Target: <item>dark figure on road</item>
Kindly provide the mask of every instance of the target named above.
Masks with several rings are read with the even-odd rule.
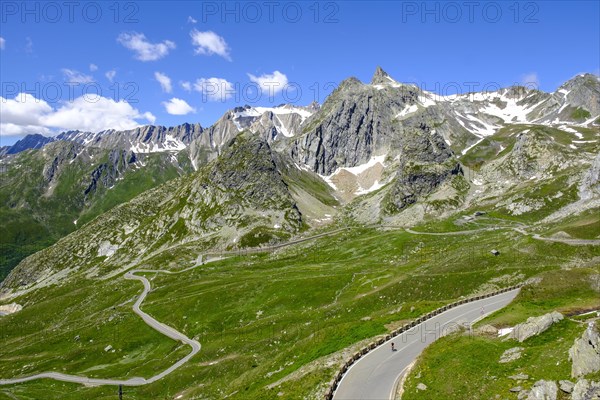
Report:
[[[392,341],[391,346],[391,350],[394,351],[396,350],[395,347],[394,343]]]

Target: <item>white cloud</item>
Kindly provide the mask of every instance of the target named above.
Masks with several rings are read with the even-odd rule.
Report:
[[[89,70],[92,72],[94,72],[98,70],[98,69],[97,65],[96,65],[92,63],[89,66]]]
[[[25,50],[26,53],[31,54],[33,53],[33,42],[31,38],[30,37],[26,37],[26,41]]]
[[[34,126],[42,124],[40,120],[41,117],[51,112],[52,108],[45,100],[37,99],[28,93],[22,93],[17,95],[14,99],[5,99],[4,97],[0,97],[0,114],[2,122],[2,133],[4,136],[4,124],[12,124],[16,126]]]
[[[189,23],[196,24],[197,22],[197,20],[191,16],[188,16],[187,22]]]
[[[533,72],[532,73],[524,74],[522,77],[521,82],[525,87],[539,89],[540,85],[540,82],[537,73]]]
[[[211,31],[202,32],[194,29],[189,33],[192,39],[192,43],[195,47],[195,54],[210,55],[216,54],[230,61],[231,61],[230,53],[230,49],[224,38]]]
[[[154,74],[155,78],[159,83],[160,84],[163,91],[163,92],[167,93],[171,93],[172,91],[172,85],[171,80],[168,76],[164,74],[159,72],[155,72]]]
[[[158,43],[152,43],[147,40],[144,34],[135,32],[130,33],[121,33],[116,40],[125,47],[135,52],[135,58],[141,61],[153,61],[165,57],[169,52],[176,47],[174,42],[168,40]]]
[[[30,94],[22,93],[11,99],[0,97],[0,136],[11,136],[28,134],[33,133],[48,133],[51,131],[42,125],[41,118],[44,115],[52,111],[52,107],[46,101],[37,99]]]
[[[33,125],[18,125],[10,123],[6,123],[2,122],[0,125],[0,137],[13,136],[24,136],[28,134],[43,134],[48,135],[52,133],[52,131],[45,127]]]
[[[288,79],[287,76],[279,71],[275,71],[271,74],[264,74],[258,77],[248,73],[249,79],[253,82],[257,84],[261,89],[267,91],[268,94],[271,95],[275,94],[283,90],[288,83]]]
[[[192,88],[191,82],[187,81],[181,81],[180,84],[183,89],[188,92],[191,92]]]
[[[83,96],[76,99],[72,102],[67,102],[61,107],[42,119],[45,125],[52,127],[64,129],[76,129],[90,131],[98,131],[108,129],[115,129],[122,130],[135,128],[140,125],[135,119],[144,119],[153,124],[156,118],[149,112],[141,113],[127,102],[123,101],[116,102],[113,99],[97,96],[90,100]]]
[[[110,70],[105,73],[106,78],[112,83],[117,73],[116,70]]]
[[[90,131],[99,131],[107,129],[131,129],[140,125],[140,119],[151,123],[155,123],[155,116],[148,112],[142,113],[123,100],[118,102],[111,99],[99,96],[91,97],[82,96],[71,102],[63,102],[61,106],[55,109],[43,100],[37,99],[29,94],[21,93],[13,99],[7,99],[0,97],[0,132],[1,136],[14,135],[21,135],[29,133],[51,133],[57,130],[72,130],[76,129]]]
[[[83,84],[84,83],[89,83],[93,81],[93,78],[90,76],[75,70],[65,68],[61,69],[61,70],[64,75],[65,80],[66,82]]]
[[[5,48],[5,44],[6,42],[4,38],[2,37],[0,37],[0,50],[4,50]]]
[[[166,102],[162,102],[168,114],[175,115],[186,115],[190,113],[195,113],[196,109],[192,107],[184,100],[177,98],[173,98]]]
[[[203,101],[224,101],[232,97],[234,93],[234,87],[232,83],[224,79],[212,77],[213,78],[198,78],[194,84],[194,90],[202,93]]]

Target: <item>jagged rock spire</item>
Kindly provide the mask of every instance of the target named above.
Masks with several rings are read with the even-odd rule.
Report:
[[[371,83],[372,84],[378,84],[389,83],[391,78],[380,66],[377,66],[376,70],[372,78]]]

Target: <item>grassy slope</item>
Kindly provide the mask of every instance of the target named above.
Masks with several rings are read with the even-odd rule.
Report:
[[[576,216],[571,216],[551,225],[546,226],[547,231],[543,233],[546,237],[560,232],[565,232],[572,237],[580,239],[595,239],[600,238],[600,215],[597,210],[589,210]]]
[[[417,236],[398,231],[383,232],[369,229],[356,229],[316,242],[298,245],[276,254],[234,258],[205,266],[181,275],[149,275],[155,288],[142,308],[150,314],[192,337],[197,336],[203,345],[202,351],[173,375],[149,386],[127,389],[128,398],[162,398],[182,394],[187,398],[220,398],[226,394],[233,394],[232,398],[251,399],[279,398],[276,394],[283,391],[285,398],[304,398],[332,378],[335,367],[318,366],[296,380],[289,380],[273,390],[264,387],[320,358],[340,350],[362,339],[386,332],[386,325],[395,321],[409,319],[461,296],[475,292],[494,277],[504,277],[503,285],[550,270],[574,259],[587,260],[600,254],[600,249],[539,242],[510,231],[488,232],[470,236]],[[138,294],[141,288],[118,278],[114,283],[88,282],[89,290],[74,291],[76,287],[86,286],[82,283],[37,294],[36,305],[27,310],[28,298],[16,299],[27,307],[21,312],[0,320],[0,376],[6,377],[52,369],[103,376],[124,377],[133,374],[149,376],[159,365],[163,367],[175,356],[173,343],[143,326],[130,310],[131,302],[118,307],[123,322],[105,322],[114,311],[110,307]],[[33,398],[46,387],[46,398],[101,398],[115,393],[114,388],[90,388],[53,382],[34,382],[3,388],[23,398]],[[84,319],[73,307],[94,292],[104,301],[89,301],[95,313],[88,321],[104,321],[97,329],[84,327]],[[78,334],[97,345],[82,347],[72,339]],[[45,315],[44,321],[34,317],[45,305],[57,311]],[[116,353],[101,354],[107,343],[118,349]],[[492,247],[501,249],[502,257],[493,257],[488,251]],[[136,360],[125,368],[118,362],[123,358]],[[105,369],[88,371],[94,364],[105,364]],[[162,268],[151,261],[144,267]],[[36,357],[42,345],[44,357]]]
[[[23,258],[52,244],[64,236],[111,208],[127,201],[139,194],[179,175],[176,168],[159,155],[149,155],[146,161],[147,165],[141,169],[130,169],[110,189],[100,185],[92,196],[84,197],[84,191],[90,180],[89,174],[98,164],[107,161],[106,151],[97,156],[97,161],[88,167],[76,159],[74,163],[65,165],[52,195],[46,195],[46,184],[42,177],[44,162],[41,151],[28,151],[18,155],[0,182],[0,254],[0,281],[4,278]],[[78,221],[76,226],[74,220]]]
[[[593,154],[598,151],[598,130],[582,127],[578,127],[570,128],[577,131],[581,135],[581,139],[574,133],[552,127],[546,126],[523,124],[511,124],[503,127],[494,134],[485,138],[476,146],[460,157],[462,163],[470,168],[477,170],[485,163],[503,156],[512,150],[518,134],[522,133],[526,135],[531,135],[536,134],[550,138],[557,143],[568,148],[572,145],[579,152],[588,152]]]

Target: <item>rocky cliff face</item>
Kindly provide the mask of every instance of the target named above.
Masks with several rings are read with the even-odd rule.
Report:
[[[554,100],[560,105],[557,117],[563,117],[567,120],[582,122],[590,118],[600,115],[600,77],[592,74],[580,74],[563,84],[553,95]],[[589,116],[581,115],[573,115],[573,112],[579,108],[589,113]],[[566,110],[568,112],[561,112]]]
[[[579,186],[579,191],[580,199],[585,201],[600,197],[600,153],[598,153],[595,158],[591,166],[588,171],[584,174],[583,178]]]
[[[374,156],[389,153],[391,149],[400,149],[401,125],[393,123],[394,117],[403,107],[408,99],[398,98],[393,90],[379,90],[371,86],[363,84],[353,77],[340,84],[327,100],[319,112],[311,117],[304,128],[304,134],[293,142],[290,151],[292,158],[321,175],[331,175],[338,167],[351,167],[366,163]],[[417,96],[415,92],[406,96]]]
[[[274,156],[268,143],[261,138],[247,133],[232,139],[217,162],[210,166],[208,170],[208,179],[222,191],[249,194],[248,200],[252,201],[251,207],[279,207],[295,211],[295,206],[289,194],[275,163]],[[300,217],[298,213],[293,213],[293,221],[299,221]]]
[[[439,187],[453,176],[462,175],[463,172],[458,162],[452,162],[438,165],[434,165],[404,164],[394,179],[390,189],[384,199],[385,211],[392,214],[400,211],[435,191]]]
[[[521,133],[516,136],[516,140],[512,150],[503,160],[501,168],[508,176],[512,176],[522,180],[537,178],[549,177],[558,169],[563,169],[571,165],[573,160],[568,157],[569,150],[557,149],[555,143],[550,136],[544,135],[535,131],[531,131],[526,133]]]
[[[97,165],[91,173],[89,183],[84,191],[85,196],[95,193],[99,185],[102,184],[105,188],[109,188],[113,187],[117,180],[124,175],[126,171],[134,165],[138,159],[135,153],[131,151],[113,149],[108,152],[107,161]]]
[[[55,143],[46,147],[44,151],[44,154],[47,161],[44,165],[42,174],[45,181],[49,184],[55,183],[58,179],[60,173],[64,166],[74,160],[83,149],[83,146],[73,143]]]
[[[436,190],[445,180],[461,171],[453,152],[444,139],[437,131],[436,122],[439,115],[426,113],[429,106],[423,92],[414,86],[399,84],[379,67],[368,86],[353,78],[344,81],[328,99],[320,110],[306,122],[303,135],[293,140],[290,147],[290,156],[298,163],[321,175],[328,176],[339,175],[340,169],[353,170],[369,163],[375,157],[383,157],[386,161],[385,171],[389,177],[386,182],[390,184],[384,199],[386,206],[382,208],[384,212],[395,213]],[[382,182],[382,175],[377,182]]]

